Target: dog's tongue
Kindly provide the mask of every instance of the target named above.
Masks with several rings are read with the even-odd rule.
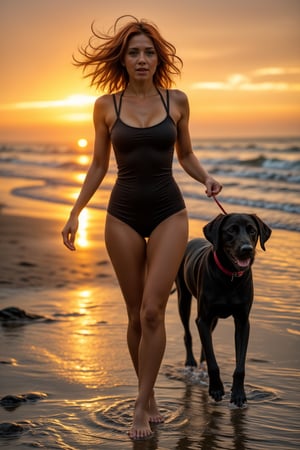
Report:
[[[244,268],[248,267],[251,261],[251,259],[250,258],[243,260],[237,259],[237,261],[236,261],[239,266],[243,268]]]

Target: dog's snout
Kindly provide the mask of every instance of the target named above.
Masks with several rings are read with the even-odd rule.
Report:
[[[243,244],[240,248],[241,253],[249,253],[253,251],[253,246],[249,244]]]

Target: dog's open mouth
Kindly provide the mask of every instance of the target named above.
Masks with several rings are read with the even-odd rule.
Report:
[[[244,269],[250,266],[251,262],[251,258],[241,259],[237,258],[233,258],[233,261],[235,265],[242,269]]]
[[[227,251],[227,257],[235,268],[234,270],[239,271],[246,271],[251,266],[253,261],[254,255],[252,252],[243,252],[245,253],[229,251],[232,249],[226,249]]]

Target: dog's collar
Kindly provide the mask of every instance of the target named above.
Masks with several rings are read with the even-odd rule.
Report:
[[[223,266],[218,258],[216,251],[214,251],[213,254],[215,262],[219,269],[225,274],[231,277],[231,282],[234,278],[239,277],[241,277],[244,273],[244,271],[239,271],[233,272],[228,270]]]

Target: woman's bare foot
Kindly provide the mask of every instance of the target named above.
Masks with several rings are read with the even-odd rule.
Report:
[[[158,409],[154,395],[150,398],[149,403],[149,409],[148,414],[149,412],[149,422],[157,424],[162,423],[164,422],[164,418],[160,413]]]
[[[149,424],[149,415],[147,411],[137,405],[136,404],[134,415],[133,423],[131,428],[128,433],[129,437],[133,440],[145,439],[150,438],[153,434]]]

